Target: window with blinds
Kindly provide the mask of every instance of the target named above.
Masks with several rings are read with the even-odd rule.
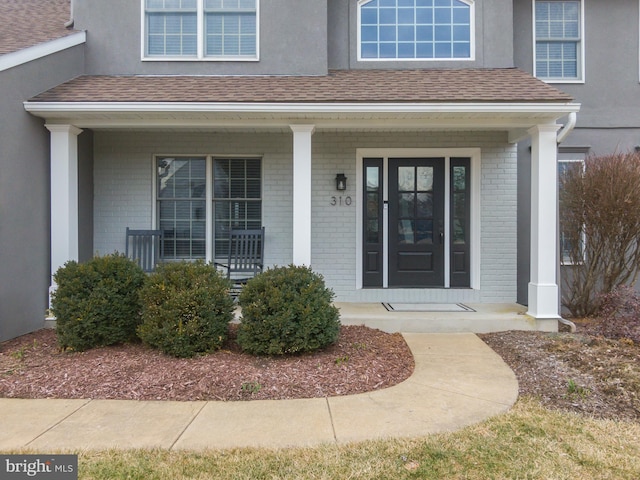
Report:
[[[262,227],[261,210],[261,163],[259,159],[245,159],[235,158],[231,159],[213,159],[214,181],[213,193],[214,211],[214,259],[226,259],[229,249],[229,233],[231,229],[258,229]]]
[[[204,259],[206,252],[206,157],[162,157],[156,159],[157,165],[157,200],[158,226],[163,232],[163,256],[165,260]]]
[[[536,0],[535,5],[535,66],[536,76],[548,80],[580,80],[582,76],[582,52],[581,39],[582,35],[581,4],[579,0],[564,1],[558,0],[552,0],[542,1]]]
[[[262,213],[261,158],[228,158],[163,156],[156,158],[156,197],[157,225],[163,232],[163,260],[226,260],[229,247],[229,234],[231,229],[259,229],[262,225]],[[212,202],[212,208],[207,209],[207,202]]]
[[[166,60],[176,59],[213,60],[252,60],[258,57],[258,0],[145,0],[145,8],[144,57],[148,59],[156,58]]]

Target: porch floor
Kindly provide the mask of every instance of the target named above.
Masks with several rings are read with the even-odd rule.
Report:
[[[526,314],[527,307],[515,303],[485,304],[464,304],[474,311],[390,311],[381,303],[359,303],[338,302],[334,304],[339,308],[341,321],[345,325],[364,325],[387,332],[424,333],[450,333],[461,332],[484,333],[511,330],[526,330],[557,331],[558,327],[558,321],[554,319],[536,319]],[[423,304],[425,310],[429,310],[429,304]]]

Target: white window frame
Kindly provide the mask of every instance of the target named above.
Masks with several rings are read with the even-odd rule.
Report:
[[[560,260],[560,265],[566,266],[577,265],[569,257],[565,258],[562,237],[562,232],[561,228],[558,228],[558,234],[559,236],[558,241],[558,245]],[[567,158],[565,159],[557,159],[558,165],[559,168],[561,163],[567,164],[576,163],[580,163],[584,173],[585,163],[585,158]],[[584,229],[581,236],[582,254],[584,259],[585,252],[586,238]],[[560,173],[558,168],[558,182],[558,188],[561,188],[560,181]],[[563,212],[559,212],[560,216]],[[584,262],[579,262],[578,265]]]
[[[584,84],[586,72],[585,65],[585,46],[586,42],[585,37],[585,0],[576,0],[580,2],[580,17],[579,21],[580,37],[578,48],[578,57],[577,78],[566,78],[544,77],[538,76],[537,71],[536,53],[537,49],[536,22],[536,3],[539,1],[555,1],[553,0],[532,0],[532,20],[533,70],[533,75],[546,83],[563,84]],[[554,0],[558,2],[563,0]]]
[[[462,62],[475,61],[475,52],[476,48],[475,33],[475,0],[458,0],[470,6],[470,56],[467,58],[383,58],[362,58],[361,27],[361,7],[373,0],[358,0],[357,7],[357,60],[364,62],[453,62]]]
[[[205,48],[205,29],[204,6],[204,0],[196,0],[197,4],[197,54],[193,56],[151,56],[147,54],[147,47],[148,41],[147,30],[146,11],[145,6],[146,0],[140,0],[141,8],[141,60],[153,62],[162,61],[203,62],[201,61],[214,62],[228,61],[235,62],[254,62],[260,60],[260,0],[256,0],[256,52],[255,56],[207,56],[204,54]]]
[[[180,153],[166,153],[164,154],[154,154],[151,159],[152,181],[152,219],[151,223],[153,229],[159,229],[158,204],[159,200],[158,195],[158,175],[157,162],[158,158],[168,157],[175,158],[205,158],[205,177],[206,191],[205,200],[206,204],[205,215],[205,256],[204,260],[208,263],[219,261],[226,261],[226,258],[215,258],[215,233],[214,229],[215,221],[214,203],[216,199],[214,197],[214,184],[215,180],[213,164],[216,159],[255,159],[260,160],[260,170],[261,192],[260,203],[261,207],[260,216],[264,223],[264,160],[261,155],[249,154],[245,155],[235,154],[231,155],[227,154]]]

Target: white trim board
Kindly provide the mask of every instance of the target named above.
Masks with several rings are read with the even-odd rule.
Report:
[[[13,52],[5,54],[0,56],[0,72],[38,59],[84,43],[86,42],[86,33],[82,31],[54,40]]]

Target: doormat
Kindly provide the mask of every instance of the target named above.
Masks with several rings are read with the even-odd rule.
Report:
[[[475,310],[461,303],[456,304],[448,303],[383,303],[382,304],[389,312],[475,312]]]

